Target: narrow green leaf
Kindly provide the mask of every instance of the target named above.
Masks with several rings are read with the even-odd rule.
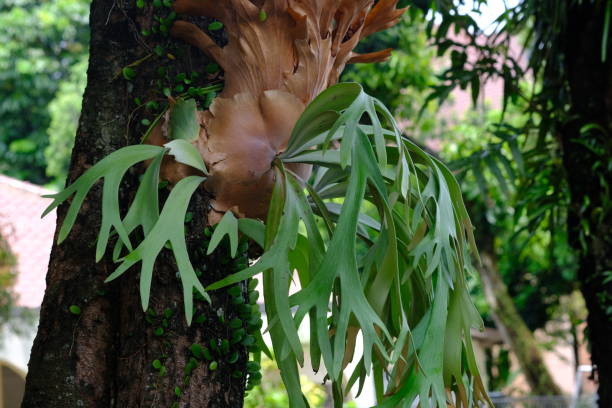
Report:
[[[231,256],[233,259],[236,255],[238,244],[238,222],[237,220],[231,211],[227,211],[215,228],[207,250],[207,255],[210,255],[217,247],[226,234],[229,238],[231,251],[230,252]]]
[[[238,221],[238,229],[244,234],[254,241],[262,248],[264,247],[265,233],[265,225],[260,221],[252,219],[246,218],[239,218]]]
[[[107,213],[118,207],[118,194],[115,190],[119,185],[124,173],[132,166],[139,162],[150,159],[161,153],[164,149],[158,146],[146,145],[138,145],[134,146],[127,146],[112,153],[89,169],[72,184],[64,190],[56,194],[44,196],[54,200],[43,213],[43,217],[73,195],[75,194],[58,235],[58,243],[63,242],[69,233],[73,226],[79,211],[91,187],[101,178],[105,178],[105,182],[109,182],[109,188],[104,189],[109,196],[103,199],[107,204],[103,208],[103,219],[106,214],[106,223],[116,227],[120,225],[116,220],[116,216]],[[130,247],[130,243],[123,227],[119,227],[124,244]]]
[[[338,113],[334,111],[324,111],[318,115],[315,121],[301,123],[299,128],[296,126],[293,131],[288,147],[281,155],[281,159],[290,158],[296,154],[308,149],[311,140],[329,130],[339,117]]]
[[[525,167],[523,157],[517,141],[516,138],[513,138],[508,141],[508,144],[511,150],[511,152],[515,162],[516,163],[520,173],[523,174],[525,173]]]
[[[122,260],[121,264],[104,282],[109,282],[121,276],[125,271],[138,262],[142,261],[140,280],[140,291],[143,310],[147,310],[149,302],[151,283],[154,263],[159,253],[167,242],[171,243],[183,287],[183,293],[185,308],[185,313],[188,324],[191,324],[193,312],[193,289],[198,290],[205,299],[210,302],[210,298],[201,284],[190,262],[185,241],[185,228],[183,220],[191,197],[195,191],[205,178],[190,176],[178,182],[171,192],[154,227],[139,246]]]
[[[505,177],[503,175],[494,157],[490,154],[485,157],[485,162],[487,166],[497,181],[498,185],[505,197],[509,199],[511,196],[509,187]]]

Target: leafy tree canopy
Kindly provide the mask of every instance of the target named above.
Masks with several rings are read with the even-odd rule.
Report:
[[[6,0],[0,8],[0,82],[0,172],[40,184],[48,182],[44,152],[49,143],[46,130],[50,122],[49,103],[54,97],[62,80],[67,78],[73,65],[87,53],[88,43],[88,2],[83,0]],[[52,175],[57,176],[56,172],[52,169]]]
[[[86,82],[87,58],[84,54],[80,60],[71,67],[68,78],[60,83],[55,97],[48,106],[48,111],[51,120],[47,132],[49,145],[43,153],[47,164],[46,171],[47,176],[53,177],[58,187],[62,187],[66,178],[81,109],[82,96],[85,88]]]

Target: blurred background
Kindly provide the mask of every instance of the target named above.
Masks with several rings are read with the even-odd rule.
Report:
[[[585,305],[577,278],[577,255],[568,242],[567,221],[569,194],[553,126],[545,122],[565,109],[559,95],[546,94],[549,78],[537,69],[556,51],[553,36],[542,35],[542,3],[524,0],[450,1],[435,2],[435,12],[426,0],[399,2],[411,7],[396,27],[371,37],[359,46],[360,52],[390,47],[396,49],[388,62],[372,65],[359,64],[347,68],[342,80],[358,82],[393,110],[404,132],[450,166],[459,179],[474,224],[483,262],[470,274],[471,293],[486,324],[485,332],[473,332],[481,368],[494,401],[498,407],[595,407]],[[42,197],[64,186],[86,81],[88,54],[88,0],[0,0],[0,408],[13,408],[19,405],[31,345],[36,332],[38,311],[44,292],[46,271],[55,228],[55,214],[39,219],[49,200]],[[264,364],[264,383],[247,397],[246,407],[288,407],[281,383],[271,364]],[[327,406],[326,390],[314,376],[306,383],[312,407]],[[347,406],[364,407],[374,402],[367,390]],[[553,106],[539,103],[546,97]]]

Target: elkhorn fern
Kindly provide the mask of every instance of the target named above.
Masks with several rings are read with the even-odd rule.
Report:
[[[446,167],[401,135],[389,110],[355,84],[334,84],[346,63],[375,61],[388,56],[388,51],[361,56],[351,52],[360,38],[396,23],[403,10],[395,10],[396,0],[379,0],[371,10],[373,0],[271,0],[252,2],[245,0],[177,0],[176,12],[216,17],[225,23],[230,42],[222,49],[191,23],[176,22],[171,34],[200,48],[225,68],[226,86],[207,112],[197,112],[194,101],[179,100],[167,114],[168,126],[161,124],[153,129],[148,145],[126,147],[108,156],[83,174],[75,183],[56,195],[50,209],[75,194],[60,234],[60,241],[68,235],[87,192],[100,177],[105,179],[97,259],[103,256],[112,231],[119,236],[112,255],[120,264],[107,280],[113,280],[140,261],[142,308],[147,309],[155,258],[167,242],[171,242],[183,286],[187,321],[191,322],[194,290],[209,298],[193,270],[185,244],[183,219],[192,194],[201,185],[214,195],[213,210],[208,216],[209,224],[217,224],[208,249],[210,254],[227,234],[234,257],[240,232],[264,248],[263,254],[253,265],[207,287],[212,291],[261,274],[273,350],[293,408],[307,406],[300,387],[298,367],[305,362],[298,329],[308,317],[310,329],[310,359],[314,370],[324,369],[333,385],[335,405],[341,406],[344,395],[355,383],[361,388],[368,374],[374,377],[379,407],[410,407],[417,398],[422,406],[469,406],[482,402],[490,404],[475,362],[469,329],[483,325],[468,295],[465,280],[470,251],[475,254],[471,225],[456,181]],[[117,189],[127,169],[140,161],[151,161],[126,217],[120,218]],[[157,187],[160,173],[173,181],[173,190],[159,213]],[[145,236],[138,245],[132,245],[130,234],[140,226]],[[297,291],[288,291],[294,274],[299,285]],[[343,375],[351,361],[356,368],[345,379]],[[124,245],[130,253],[119,258]]]

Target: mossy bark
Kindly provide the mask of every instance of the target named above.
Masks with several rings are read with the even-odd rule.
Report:
[[[200,363],[186,379],[185,367],[191,355],[189,348],[194,343],[207,343],[212,339],[227,338],[227,328],[217,316],[221,307],[227,321],[233,317],[229,295],[222,291],[212,294],[212,307],[204,302],[196,302],[196,316],[204,315],[207,320],[188,327],[184,317],[182,291],[172,256],[164,251],[156,262],[149,317],[142,311],[138,289],[138,268],[134,268],[110,285],[102,282],[116,266],[108,257],[95,264],[95,243],[100,222],[100,185],[93,188],[81,211],[73,230],[64,244],[53,246],[47,279],[47,288],[41,309],[39,327],[30,358],[23,408],[110,407],[241,407],[244,394],[244,377],[232,378],[231,372],[244,369],[247,353],[242,347],[239,361],[231,365],[220,361],[216,370],[208,370],[208,363]],[[88,81],[70,171],[69,182],[109,153],[125,145],[137,143],[141,135],[134,126],[140,119],[133,115],[135,97],[147,100],[155,83],[158,59],[140,35],[140,28],[152,19],[153,8],[137,9],[135,1],[94,0],[91,7],[91,47]],[[205,257],[200,249],[206,220],[196,215],[206,213],[209,198],[201,191],[194,196],[190,205],[195,216],[188,228],[188,242],[192,262],[205,271],[202,280],[205,285],[225,275],[231,266],[217,259]],[[175,63],[180,69],[199,70],[208,62],[187,46],[178,44],[184,52],[177,54]],[[134,169],[122,188],[121,199],[123,206],[134,193],[138,175],[143,169]],[[138,75],[132,82],[126,81],[121,74],[122,68],[150,54],[154,55],[137,67]],[[58,209],[58,226],[63,221],[68,207],[66,203]],[[163,373],[152,364],[156,359],[164,366]],[[71,313],[70,306],[78,306],[80,314]]]
[[[479,273],[483,291],[489,307],[491,316],[504,341],[517,360],[533,395],[560,395],[561,391],[549,372],[533,334],[520,314],[499,271],[495,235],[495,226],[488,221],[485,214],[485,208],[477,202],[468,201],[467,204],[475,226],[475,236],[479,251],[481,260],[476,266]]]
[[[480,252],[481,262],[478,269],[487,302],[491,309],[491,315],[504,340],[508,345],[518,361],[521,369],[534,395],[560,395],[561,391],[551,376],[544,362],[538,345],[533,335],[519,314],[498,271],[496,256],[486,250]]]

